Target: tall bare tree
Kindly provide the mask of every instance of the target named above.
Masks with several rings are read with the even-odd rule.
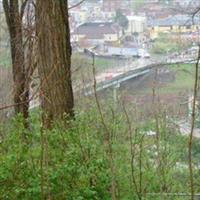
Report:
[[[22,14],[24,9],[21,10],[19,4],[18,0],[3,0],[3,5],[7,23],[10,36],[11,55],[12,61],[12,68],[14,87],[14,91],[13,89],[14,95],[14,103],[15,113],[21,113],[25,119],[29,118],[28,117],[28,112],[29,102],[28,104],[29,92],[28,87],[26,87],[26,78],[24,52],[23,40],[22,21]],[[26,1],[21,5],[23,9],[25,5]]]
[[[49,127],[52,121],[59,119],[63,119],[65,114],[72,118],[73,114],[73,109],[74,103],[72,87],[71,76],[71,55],[70,34],[68,16],[68,4],[67,0],[36,0],[36,32],[38,43],[38,69],[40,78],[41,90],[40,89],[41,97],[41,104],[43,112],[43,122],[45,127]]]

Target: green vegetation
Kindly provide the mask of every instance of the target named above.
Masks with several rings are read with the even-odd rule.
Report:
[[[174,75],[174,81],[170,82],[172,83],[167,83],[163,85],[159,88],[159,93],[164,94],[162,93],[175,94],[182,91],[192,91],[194,84],[194,71],[195,67],[194,64],[181,64],[179,65],[174,65],[168,66],[168,68]]]
[[[4,34],[10,36],[13,68],[8,68],[11,64],[10,54],[4,49],[0,49],[0,61],[2,84],[0,89],[2,121],[0,123],[0,200],[161,200],[183,200],[183,197],[167,196],[167,194],[182,193],[200,193],[200,141],[196,134],[192,134],[192,128],[199,127],[199,118],[195,119],[195,98],[200,98],[195,89],[192,113],[188,101],[194,80],[194,65],[190,64],[179,65],[149,66],[146,74],[139,74],[143,69],[139,69],[145,58],[138,62],[134,77],[127,72],[127,80],[123,82],[114,80],[112,87],[106,87],[97,94],[98,84],[94,79],[93,68],[96,67],[96,73],[119,66],[126,66],[124,59],[121,64],[119,59],[108,59],[95,57],[95,64],[90,56],[76,54],[70,57],[70,32],[68,18],[68,1],[57,1],[53,0],[45,1],[4,1],[4,7],[10,34]],[[154,44],[152,52],[159,55],[161,60],[162,55],[182,50],[188,45],[170,40],[168,34],[161,34]],[[116,16],[116,22],[125,29],[128,25],[128,19],[118,10]],[[179,96],[183,96],[186,101],[183,108],[179,111],[180,105]],[[34,99],[39,106],[30,110],[29,103]],[[34,53],[34,57],[24,59],[26,51]],[[134,5],[136,10],[145,0],[139,0]],[[179,127],[181,119],[188,120],[191,124],[183,123],[183,127]],[[89,89],[91,85],[95,95],[84,95],[90,93]],[[181,129],[188,125],[190,130],[185,133]],[[35,6],[35,12],[27,13],[28,10],[32,11]],[[96,79],[105,78],[104,74]],[[196,112],[198,118],[200,112]]]
[[[41,132],[38,118],[38,114],[32,114],[30,130],[25,130],[22,121],[20,117],[14,118],[8,127],[1,125],[1,131],[0,158],[0,198],[7,200],[13,199],[18,200],[36,200],[40,199],[41,191],[41,184],[44,185],[45,194],[52,199],[67,200],[107,200],[111,199],[110,190],[112,175],[110,166],[106,136],[106,132],[103,125],[98,111],[94,108],[89,108],[85,113],[79,111],[76,115],[76,120],[71,122],[71,127],[67,129],[60,123],[55,123],[55,127],[50,130]],[[187,138],[180,135],[178,131],[171,126],[164,116],[159,118],[159,133],[157,130],[155,120],[142,122],[137,121],[130,108],[128,113],[132,121],[128,122],[125,114],[122,109],[120,113],[116,112],[114,116],[108,107],[104,106],[103,113],[109,133],[110,141],[109,143],[112,147],[112,154],[114,163],[115,179],[117,184],[118,198],[123,200],[138,199],[137,190],[149,200],[154,198],[149,197],[147,193],[184,192],[189,192],[188,181],[187,156]],[[194,164],[197,165],[200,158],[200,142],[195,140],[193,148]],[[157,132],[159,137],[154,136],[147,136],[149,131]],[[194,170],[195,182],[199,181],[198,171]],[[196,187],[196,191],[199,192],[199,187]],[[134,129],[128,129],[130,125]],[[6,134],[2,134],[6,130]]]
[[[140,7],[144,5],[144,1],[146,0],[137,0],[132,2],[132,7],[135,12],[137,12]]]
[[[72,72],[73,80],[76,81],[82,81],[84,80],[86,82],[93,80],[92,63],[92,58],[85,55],[79,54],[74,54],[72,57]],[[106,71],[104,70],[116,68],[123,65],[125,61],[123,60],[121,61],[117,59],[109,59],[97,57],[95,59],[95,65],[96,73],[100,73]]]
[[[194,84],[194,77],[195,65],[193,64],[179,64],[175,65],[171,65],[165,66],[161,69],[167,68],[165,69],[170,71],[167,72],[171,75],[167,75],[170,76],[171,76],[172,81],[162,82],[162,80],[158,81],[156,87],[160,95],[161,94],[176,94],[179,92],[189,90],[187,91],[192,91]],[[140,87],[140,88],[137,92],[137,94],[152,94],[153,81],[153,77],[151,81],[148,81],[151,83],[144,83],[144,85]],[[168,78],[169,80],[170,78],[170,77]]]
[[[115,22],[119,24],[119,27],[120,25],[123,29],[124,30],[128,28],[128,26],[129,22],[127,18],[121,11],[122,10],[118,10],[116,11]]]
[[[125,62],[124,61],[124,60],[120,62],[120,60],[116,59],[110,59],[106,58],[96,57],[95,60],[95,65],[97,72],[101,72],[105,70],[110,68],[114,68],[122,65],[119,65]],[[73,54],[72,59],[73,68],[76,69],[77,66],[84,67],[84,69],[90,68],[91,70],[92,66],[92,58],[85,55],[77,54]],[[83,66],[80,66],[81,65]]]
[[[160,34],[158,38],[154,41],[152,45],[153,45],[151,49],[151,53],[154,54],[165,54],[178,52],[187,48],[191,45],[189,42],[184,42],[176,40],[172,40],[170,35],[166,33],[162,33],[164,34]]]

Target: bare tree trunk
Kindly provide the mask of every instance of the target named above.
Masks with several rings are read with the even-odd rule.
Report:
[[[56,120],[61,119],[66,115],[72,118],[73,114],[73,109],[74,103],[72,87],[71,76],[71,56],[70,35],[68,17],[68,5],[67,0],[36,0],[36,28],[38,43],[38,60],[39,64],[38,69],[40,78],[41,90],[41,104],[43,112],[43,122],[45,127],[49,127],[52,121]]]
[[[28,101],[29,95],[29,91],[28,86],[27,88],[25,84],[26,80],[25,70],[24,53],[23,41],[22,24],[22,19],[20,15],[18,0],[3,0],[3,5],[10,36],[11,53],[12,63],[13,78],[14,84],[14,95],[13,93],[14,99],[14,103],[15,113],[21,113],[26,121],[27,117],[28,119],[28,111],[29,105]]]

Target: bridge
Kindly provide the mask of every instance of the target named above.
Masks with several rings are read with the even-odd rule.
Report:
[[[195,63],[197,60],[191,57],[191,56],[186,58],[178,57],[176,59],[167,57],[163,58],[162,57],[159,61],[147,59],[139,59],[125,66],[117,68],[114,70],[109,69],[100,74],[95,75],[96,85],[95,90],[94,89],[94,81],[92,84],[92,82],[88,84],[82,89],[81,90],[78,86],[78,90],[74,90],[75,94],[77,92],[81,92],[84,96],[88,96],[93,95],[95,91],[97,92],[103,91],[104,90],[110,88],[116,89],[120,87],[120,84],[127,81],[144,75],[149,73],[151,69],[161,66],[176,64],[191,63]],[[30,109],[33,108],[38,107],[40,103],[39,102],[39,98],[38,97],[34,98],[30,101]]]
[[[97,83],[95,88],[96,92],[97,92],[110,88],[119,88],[121,83],[125,82],[132,79],[142,76],[149,73],[151,69],[161,66],[171,65],[176,64],[191,64],[196,62],[198,60],[190,58],[186,57],[188,58],[180,58],[172,59],[168,58],[161,61],[145,60],[143,60],[143,63],[133,63],[136,65],[131,65],[127,67],[126,66],[120,69],[119,68],[115,71],[108,71],[106,74],[105,72],[101,74],[95,76],[95,79]],[[94,93],[94,82],[93,84],[89,84],[84,88],[84,92],[82,93],[86,96],[91,95]]]

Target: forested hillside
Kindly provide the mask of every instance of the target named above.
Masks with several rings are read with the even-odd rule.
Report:
[[[200,198],[200,122],[199,92],[200,76],[199,68],[200,58],[200,0],[183,0],[186,2],[174,0],[38,0],[0,0],[0,200],[190,200],[196,200]]]

